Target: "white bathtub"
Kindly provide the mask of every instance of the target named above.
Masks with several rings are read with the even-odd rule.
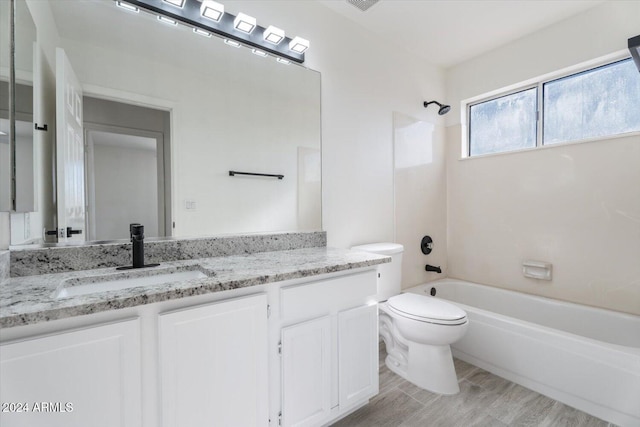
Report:
[[[455,303],[467,312],[470,322],[466,336],[452,346],[454,356],[521,385],[612,423],[622,426],[640,426],[640,316],[636,316],[549,299],[453,279],[443,279],[404,290],[408,292],[430,295],[431,288],[436,288],[436,296]]]

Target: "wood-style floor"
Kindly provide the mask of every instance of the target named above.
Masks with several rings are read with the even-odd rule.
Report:
[[[455,366],[459,381],[461,392],[453,396],[444,396],[428,392],[406,381],[389,370],[384,363],[385,351],[382,343],[380,354],[380,393],[366,405],[333,425],[333,427],[472,427],[481,426],[502,427],[506,426],[549,427],[571,426],[580,427],[607,427],[613,425],[516,384],[455,358]]]

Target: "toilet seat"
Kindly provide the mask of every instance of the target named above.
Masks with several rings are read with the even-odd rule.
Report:
[[[455,305],[442,300],[438,298],[409,293],[405,293],[388,298],[387,307],[394,313],[403,317],[423,322],[444,325],[460,325],[467,322],[466,312]]]

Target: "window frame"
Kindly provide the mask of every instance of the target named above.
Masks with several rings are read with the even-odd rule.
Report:
[[[539,84],[534,84],[532,85],[521,86],[517,88],[500,94],[487,97],[467,104],[466,111],[467,130],[466,147],[467,157],[476,157],[501,154],[512,152],[516,152],[533,149],[538,147],[541,129],[540,122],[540,111],[541,101]],[[536,143],[534,147],[525,148],[488,153],[471,155],[471,107],[487,102],[495,100],[508,96],[527,91],[532,89],[536,89],[536,109],[535,113],[536,117],[536,137],[535,139]]]
[[[592,137],[544,145],[544,85],[548,83],[628,60],[633,60],[626,50],[614,54],[583,63],[557,71],[536,77],[520,83],[489,92],[479,96],[463,100],[461,105],[463,113],[463,127],[467,128],[462,133],[461,159],[467,159],[516,153],[542,149],[547,149],[588,142],[630,137],[640,135],[640,131],[621,133],[611,135]],[[471,107],[486,102],[527,90],[536,88],[536,145],[532,147],[481,154],[471,155]]]

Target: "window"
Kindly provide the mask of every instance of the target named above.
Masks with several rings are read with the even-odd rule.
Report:
[[[544,145],[590,138],[607,136],[629,132],[640,131],[640,76],[632,60],[625,60],[549,82],[543,85],[544,99],[543,127]]]
[[[505,96],[470,106],[470,156],[484,154],[528,148],[536,146],[537,124],[536,120],[537,104],[537,87]]]
[[[593,138],[600,138],[632,132],[640,132],[640,75],[630,58],[600,67],[548,81],[541,81],[534,87],[474,104],[468,106],[469,156],[509,151]],[[541,118],[537,111],[542,111]],[[542,124],[539,130],[539,119]]]

